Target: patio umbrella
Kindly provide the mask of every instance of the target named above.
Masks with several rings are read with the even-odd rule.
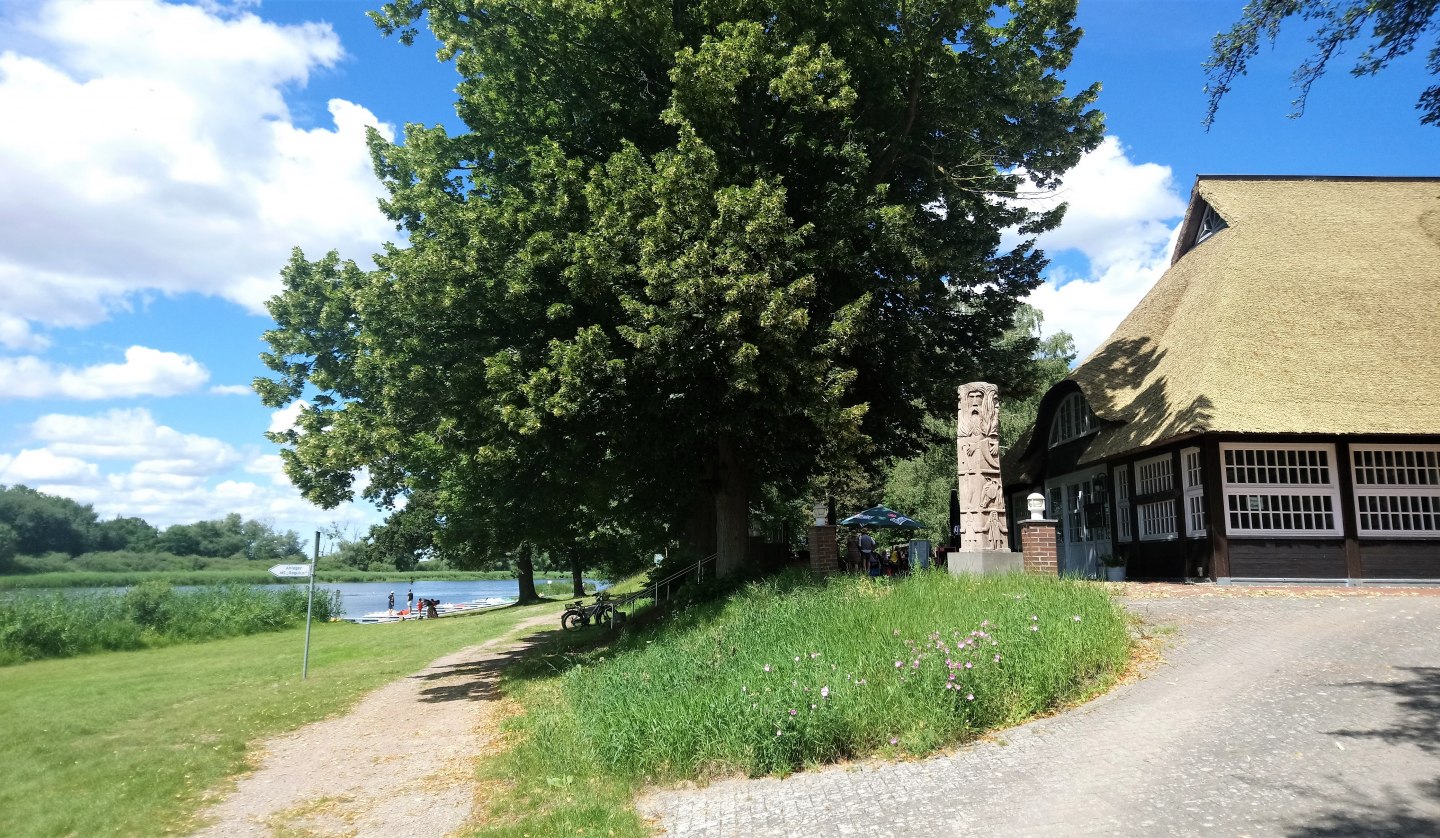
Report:
[[[878,528],[895,528],[926,529],[926,525],[919,521],[894,511],[884,506],[876,506],[842,520],[839,524],[847,526],[866,526]]]

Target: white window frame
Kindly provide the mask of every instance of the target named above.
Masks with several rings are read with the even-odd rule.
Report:
[[[1117,543],[1128,543],[1132,541],[1132,527],[1130,514],[1131,504],[1131,497],[1129,489],[1129,470],[1124,466],[1119,466],[1112,472],[1111,483],[1114,488],[1116,503],[1116,524],[1115,533]]]
[[[1175,501],[1172,497],[1158,501],[1136,505],[1139,540],[1144,541],[1173,540],[1178,538]]]
[[[1136,476],[1136,495],[1140,496],[1172,491],[1174,487],[1173,460],[1171,454],[1167,453],[1158,456],[1136,461],[1134,465]]]
[[[1048,447],[1052,448],[1096,432],[1099,428],[1098,421],[1085,400],[1082,394],[1077,392],[1067,395],[1056,409],[1051,422]]]
[[[1138,537],[1140,541],[1170,540],[1178,538],[1178,526],[1176,505],[1173,498],[1135,504]],[[1174,491],[1173,457],[1169,452],[1161,455],[1136,461],[1134,465],[1136,477],[1136,497]]]
[[[1242,538],[1337,538],[1343,536],[1343,522],[1338,477],[1339,466],[1334,445],[1329,443],[1276,442],[1260,443],[1220,443],[1221,472],[1219,476],[1224,503],[1227,536]],[[1301,474],[1320,468],[1311,464],[1288,464],[1230,463],[1229,453],[1253,452],[1320,453],[1326,454],[1326,480],[1231,482],[1232,469],[1292,471]],[[1251,514],[1329,515],[1331,528],[1261,528],[1241,526],[1242,516]],[[1317,500],[1328,500],[1330,509],[1294,509],[1297,500],[1302,508]]]
[[[1410,445],[1351,443],[1350,448],[1350,464],[1356,512],[1357,532],[1361,537],[1390,539],[1440,538],[1440,475],[1433,473],[1440,465],[1440,444],[1414,444]],[[1429,529],[1387,529],[1366,527],[1375,521],[1375,516],[1403,519],[1417,517],[1433,526]],[[1415,466],[1390,466],[1373,464],[1373,457],[1364,456],[1375,453],[1414,454],[1421,463]],[[1419,480],[1370,480],[1374,475],[1365,473],[1373,469],[1396,471],[1418,471]],[[1384,510],[1374,510],[1374,503],[1392,508]],[[1402,504],[1409,509],[1394,509]],[[1362,460],[1372,461],[1361,465]]]
[[[1180,450],[1183,493],[1183,506],[1186,516],[1186,537],[1199,538],[1207,535],[1207,523],[1204,502],[1203,473],[1203,460],[1199,447],[1189,447]]]

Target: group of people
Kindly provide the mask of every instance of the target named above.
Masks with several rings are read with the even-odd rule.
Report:
[[[844,560],[848,572],[865,574],[871,577],[891,576],[902,575],[910,571],[908,552],[906,545],[896,545],[887,550],[879,547],[867,528],[862,527],[857,531],[852,531],[847,541]]]
[[[406,599],[406,609],[400,613],[404,615],[414,614],[426,617],[438,617],[437,607],[440,601],[436,599],[430,599],[422,598],[419,602],[420,611],[416,611],[413,589],[407,590]],[[387,610],[390,614],[395,614],[395,591],[390,591],[388,598]]]

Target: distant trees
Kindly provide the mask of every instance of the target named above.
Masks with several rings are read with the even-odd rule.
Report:
[[[257,561],[269,561],[304,554],[296,532],[280,532],[261,522],[244,519],[236,512],[216,520],[173,525],[162,532],[139,517],[123,517],[101,521],[92,506],[18,485],[10,487],[0,486],[0,571],[5,570],[15,555],[38,556],[56,552],[74,556],[89,552],[166,552],[178,555],[219,558],[240,556]]]

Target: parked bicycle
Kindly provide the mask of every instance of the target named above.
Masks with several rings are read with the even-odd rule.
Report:
[[[601,592],[596,595],[596,601],[589,606],[578,600],[570,604],[562,614],[561,623],[564,630],[577,630],[592,623],[601,624],[608,622],[621,622],[624,618],[623,612],[618,611],[616,604],[608,593]]]

